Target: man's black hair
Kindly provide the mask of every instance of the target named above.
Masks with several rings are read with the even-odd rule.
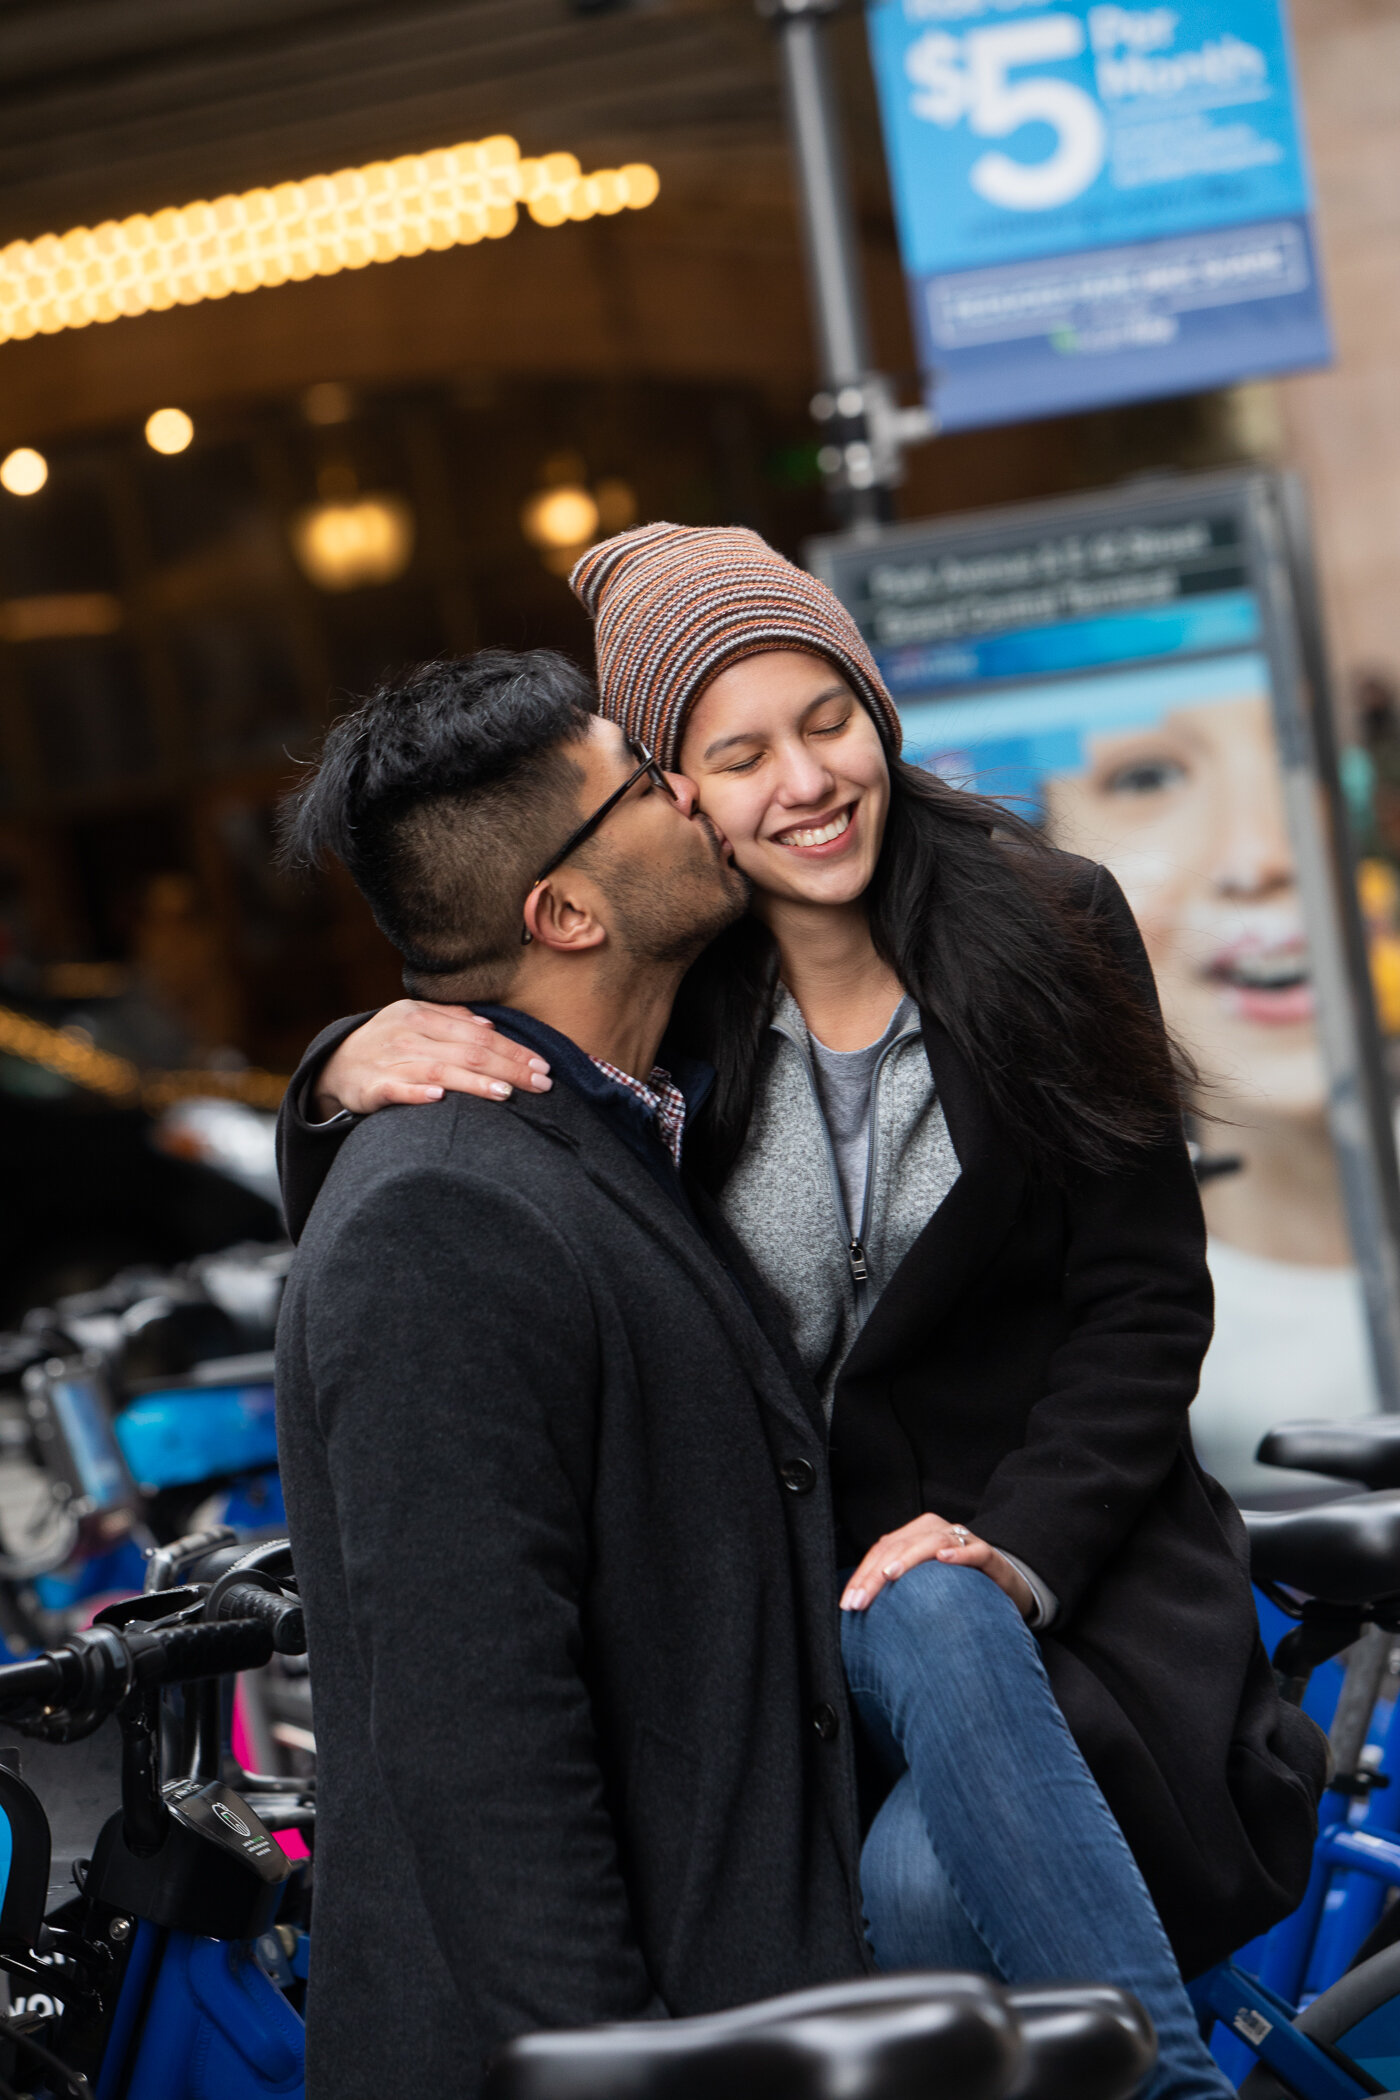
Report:
[[[534,873],[576,824],[582,771],[566,748],[587,733],[595,690],[585,673],[555,652],[484,650],[470,657],[430,663],[379,689],[330,728],[318,763],[282,808],[282,849],[286,860],[312,864],[331,852],[341,859],[369,903],[379,926],[404,957],[407,990],[441,998],[444,978],[453,978],[453,997],[498,997],[507,989],[520,957],[521,911]]]

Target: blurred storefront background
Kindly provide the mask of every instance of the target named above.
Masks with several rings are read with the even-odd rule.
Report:
[[[153,1072],[182,1075],[167,1094],[224,1093],[261,1115],[306,1041],[327,1018],[395,995],[394,959],[346,883],[289,881],[270,854],[276,800],[338,706],[402,663],[483,644],[555,646],[585,659],[589,637],[564,579],[578,547],[637,518],[749,523],[793,555],[827,522],[809,401],[816,376],[773,34],[749,0],[365,0],[328,10],[311,0],[231,0],[174,16],[144,0],[75,11],[19,0],[0,21],[0,291],[17,243],[476,141],[514,139],[525,157],[571,154],[581,170],[655,170],[656,196],[596,190],[558,224],[519,205],[512,228],[392,261],[77,327],[46,320],[1,345],[0,502],[0,1120],[12,1165],[12,1224],[0,1238],[0,1319],[47,1290],[275,1225],[193,1200],[199,1143],[172,1131],[160,1170],[187,1174],[178,1197],[148,1183]],[[1311,492],[1353,809],[1368,858],[1364,895],[1383,1025],[1400,1033],[1400,0],[1292,0],[1336,364],[1315,375],[944,437],[911,453],[899,514],[926,518],[1112,485],[1132,476],[1261,462],[1300,468]],[[914,387],[915,363],[869,59],[858,11],[831,24],[877,365]]]

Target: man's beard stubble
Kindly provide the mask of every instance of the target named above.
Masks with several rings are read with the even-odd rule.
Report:
[[[660,882],[632,864],[615,861],[606,874],[606,888],[617,919],[617,933],[631,958],[663,965],[689,964],[722,932],[746,912],[752,891],[751,881],[727,860],[713,826],[701,811],[692,821],[703,830],[708,855],[684,878]]]

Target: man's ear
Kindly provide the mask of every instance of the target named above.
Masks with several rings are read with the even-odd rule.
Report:
[[[596,898],[592,885],[579,876],[571,880],[568,869],[561,869],[531,890],[524,904],[524,924],[535,943],[558,951],[581,952],[601,946],[608,936],[596,909]]]

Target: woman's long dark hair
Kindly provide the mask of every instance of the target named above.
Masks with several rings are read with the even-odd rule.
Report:
[[[886,834],[867,898],[874,945],[921,1008],[941,1024],[972,1068],[998,1121],[1037,1176],[1062,1182],[1078,1171],[1101,1173],[1125,1164],[1179,1125],[1185,1092],[1196,1078],[1189,1059],[1167,1038],[1149,997],[1101,920],[1086,911],[1085,865],[1055,851],[1035,827],[990,799],[953,787],[926,772],[894,759]],[[715,941],[688,974],[676,1004],[671,1040],[716,1066],[717,1084],[687,1138],[687,1160],[711,1190],[721,1187],[741,1149],[750,1119],[760,1049],[776,995],[779,957],[773,935],[751,914]]]

